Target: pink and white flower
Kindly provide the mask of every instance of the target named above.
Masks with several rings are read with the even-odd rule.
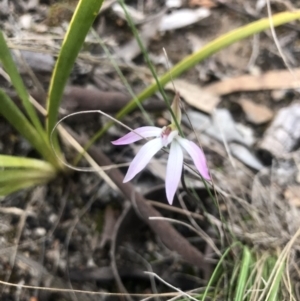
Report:
[[[166,178],[166,194],[169,204],[172,204],[182,173],[183,163],[183,149],[189,154],[193,161],[195,166],[204,179],[210,180],[210,177],[204,153],[195,143],[180,136],[173,121],[172,124],[163,128],[152,126],[146,126],[138,128],[122,137],[112,142],[115,145],[125,145],[130,144],[145,138],[156,137],[153,139],[148,141],[139,151],[131,163],[123,181],[124,183],[129,181],[135,177],[146,166],[156,153],[164,147],[170,146],[169,156],[167,165]],[[178,121],[180,122],[181,116],[180,110],[178,110],[179,105],[175,104],[175,109],[173,102],[172,109]]]

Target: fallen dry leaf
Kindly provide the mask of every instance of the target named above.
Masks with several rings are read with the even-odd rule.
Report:
[[[204,91],[207,92],[213,93],[217,95],[224,95],[236,92],[243,91],[253,91],[268,90],[289,89],[300,88],[300,80],[296,80],[300,78],[300,68],[298,69],[294,69],[292,74],[288,71],[284,70],[280,70],[270,71],[257,76],[248,75],[244,75],[232,78],[226,79],[210,85],[204,87]]]
[[[202,88],[201,89],[199,85],[192,84],[184,80],[175,80],[174,83],[176,89],[188,104],[206,113],[207,113],[211,114],[216,107],[220,101],[220,98],[216,95],[210,92],[204,92]],[[167,89],[174,90],[172,83],[169,83],[166,87]]]
[[[183,80],[175,80],[174,83],[176,88],[188,104],[202,111],[210,114],[220,102],[220,96],[236,92],[245,91],[275,90],[286,89],[292,89],[300,86],[300,81],[297,81],[297,78],[300,78],[300,69],[294,69],[293,75],[288,71],[277,70],[268,72],[257,76],[245,75],[227,79],[202,87],[195,85]],[[249,101],[245,101],[242,105],[245,112],[249,114],[249,121],[259,124],[269,121],[273,116],[273,112],[264,106],[260,106],[253,103],[249,105]],[[170,82],[166,87],[168,89],[175,90]]]
[[[267,107],[263,105],[259,104],[256,103],[248,99],[245,98],[238,101],[246,115],[246,119],[250,122],[258,125],[261,124],[265,123],[271,120],[273,116],[273,112]]]

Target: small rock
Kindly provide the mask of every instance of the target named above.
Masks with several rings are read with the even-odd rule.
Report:
[[[159,27],[159,31],[163,32],[185,27],[196,23],[203,19],[204,19],[210,16],[210,10],[209,10],[205,8],[199,8],[197,9],[182,9],[175,11],[170,14],[165,14],[163,17]]]
[[[249,69],[249,73],[254,76],[261,76],[262,72],[262,71],[258,66],[254,65],[252,66],[250,66]]]
[[[280,90],[274,90],[271,92],[271,96],[274,101],[277,102],[281,101],[285,96],[287,94],[287,90],[282,90],[282,89]]]
[[[166,6],[169,8],[180,8],[182,5],[182,0],[167,0],[166,2]]]
[[[20,24],[21,28],[26,29],[30,29],[32,25],[32,16],[29,14],[24,14],[26,15],[22,15],[19,19]]]
[[[250,122],[257,125],[265,123],[271,120],[273,116],[273,112],[270,109],[263,105],[257,104],[250,100],[246,99],[241,99],[239,103],[241,106],[246,115],[246,119]]]
[[[94,261],[93,258],[89,258],[87,262],[87,267],[96,267],[97,266]]]
[[[38,237],[42,237],[46,235],[46,229],[41,227],[37,227],[39,228],[35,228],[34,233],[34,235]]]
[[[52,224],[56,222],[58,217],[57,216],[56,214],[52,213],[49,217],[48,219],[51,224]]]

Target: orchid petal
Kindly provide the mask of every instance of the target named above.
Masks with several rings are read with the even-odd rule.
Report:
[[[191,157],[197,169],[204,179],[209,180],[211,179],[209,174],[205,156],[202,150],[193,142],[188,140],[181,137],[177,137],[176,139],[180,144],[188,153]]]
[[[160,137],[152,140],[146,143],[139,151],[131,163],[129,167],[126,175],[123,181],[124,183],[129,181],[146,166],[154,155],[163,147],[162,140]]]
[[[122,137],[116,140],[111,142],[112,144],[117,145],[125,145],[130,144],[134,142],[138,141],[144,138],[152,137],[156,137],[160,135],[162,130],[162,129],[157,127],[151,126],[146,126],[135,129],[134,131],[130,132]]]
[[[174,197],[181,177],[182,172],[183,160],[183,153],[180,144],[175,140],[174,140],[171,145],[169,157],[167,165],[166,178],[166,191],[167,199],[170,205],[172,205]]]

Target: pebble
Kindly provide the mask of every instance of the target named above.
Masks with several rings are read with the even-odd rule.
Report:
[[[58,217],[57,216],[56,214],[52,213],[49,217],[49,222],[52,223],[52,224],[56,222]]]
[[[41,227],[37,227],[39,228],[35,228],[34,233],[35,236],[40,237],[45,236],[46,234],[46,229]]]

